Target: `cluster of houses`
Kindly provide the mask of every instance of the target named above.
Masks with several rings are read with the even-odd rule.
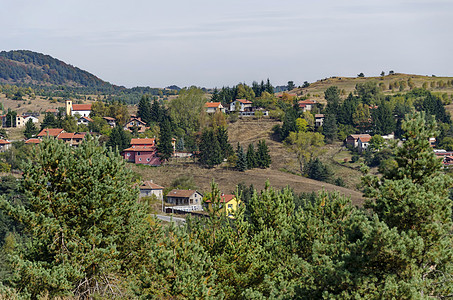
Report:
[[[219,203],[213,203],[209,200],[203,199],[203,195],[196,190],[190,190],[174,189],[168,192],[164,198],[164,192],[163,194],[164,187],[157,185],[151,180],[149,181],[145,181],[139,186],[140,192],[140,198],[153,196],[162,202],[162,211],[168,213],[181,213],[194,212],[211,211],[216,210],[218,213],[223,214],[230,218],[234,218],[234,215],[240,204],[235,195],[229,194],[221,194],[220,196]]]
[[[269,112],[261,108],[254,107],[252,102],[246,99],[237,99],[231,103],[228,109],[223,106],[220,102],[206,102],[205,107],[206,113],[211,114],[219,111],[223,113],[234,112],[238,112],[240,116],[255,116],[256,112],[261,112],[263,116],[268,116]]]

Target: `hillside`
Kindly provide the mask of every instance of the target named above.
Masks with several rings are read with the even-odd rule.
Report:
[[[4,51],[0,52],[0,83],[19,84],[48,85],[61,85],[75,87],[86,87],[104,90],[113,90],[114,86],[109,83],[102,80],[90,73],[68,64],[51,56],[26,50],[16,50],[12,51]]]
[[[425,86],[426,89],[437,93],[446,93],[449,95],[453,95],[453,77],[442,77],[417,75],[397,73],[394,74],[377,77],[333,77],[322,79],[310,84],[310,86],[303,88],[298,88],[291,91],[291,93],[295,93],[301,96],[308,96],[309,98],[324,102],[324,91],[331,86],[337,86],[342,92],[342,96],[346,97],[349,93],[353,93],[356,85],[368,82],[374,82],[381,87],[383,94],[395,94],[401,92],[406,92],[410,90],[408,83],[409,80],[414,86],[419,88]],[[400,90],[400,83],[404,81],[402,90]]]
[[[210,191],[210,184],[213,179],[218,183],[223,192],[228,193],[234,192],[237,184],[253,185],[258,191],[263,189],[267,179],[273,187],[282,188],[290,186],[296,193],[318,191],[324,189],[328,191],[338,191],[342,194],[350,196],[353,203],[359,205],[363,203],[362,193],[352,189],[344,188],[323,182],[309,179],[292,173],[297,172],[298,168],[295,159],[295,155],[287,151],[282,144],[271,139],[272,128],[278,121],[264,120],[243,119],[229,125],[229,140],[235,150],[238,141],[245,149],[250,142],[256,145],[258,141],[264,139],[269,147],[272,163],[269,169],[256,169],[240,172],[223,167],[216,167],[211,169],[203,168],[189,160],[173,161],[166,165],[158,168],[128,164],[134,171],[141,175],[142,179],[147,180],[151,179],[158,184],[168,187],[175,179],[184,176],[192,176],[197,187],[203,192]],[[360,180],[360,173],[348,168],[335,168],[336,175],[345,178],[347,186],[354,187]],[[339,151],[339,146],[326,152],[326,161],[328,155]]]

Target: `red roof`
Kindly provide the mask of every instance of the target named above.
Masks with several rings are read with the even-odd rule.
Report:
[[[369,136],[363,135],[365,136],[361,136],[358,138],[362,141],[360,142],[369,142],[371,140],[371,136],[367,135]]]
[[[206,104],[205,102],[205,107],[208,108],[217,108],[221,106],[221,102],[207,102]]]
[[[167,197],[172,197],[187,198],[193,195],[196,191],[194,190],[183,190],[175,189],[171,191],[167,194]]]
[[[49,113],[56,113],[57,111],[57,109],[48,109],[44,112]]]
[[[237,99],[235,100],[244,104],[252,104],[252,102],[246,99]]]
[[[115,118],[109,117],[104,117],[102,118],[108,121],[115,121]]]
[[[42,137],[49,136],[56,137],[60,135],[64,130],[59,128],[45,128],[36,136],[38,137]]]
[[[72,139],[74,137],[74,133],[64,133],[66,132],[62,133],[58,135],[58,139]]]
[[[150,181],[144,181],[140,186],[139,188],[142,189],[152,189],[154,190],[159,189],[163,190],[164,189],[163,187],[156,184]]]
[[[154,145],[155,141],[155,139],[153,138],[132,138],[130,144],[133,145]]]
[[[6,140],[2,139],[0,139],[0,145],[10,144],[10,142]]]
[[[28,140],[24,143],[27,144],[38,144],[42,141],[36,138],[32,138]]]
[[[85,117],[81,117],[81,119],[84,119],[88,121],[89,122],[93,122],[93,120],[91,118],[87,117],[83,116]]]
[[[72,110],[75,111],[91,111],[92,104],[73,104],[72,106]]]
[[[299,101],[298,102],[299,105],[304,104],[316,104],[316,102],[312,100],[308,100],[307,98],[307,100],[303,100]]]
[[[140,152],[138,151],[147,152],[154,152],[155,150],[155,146],[134,146],[136,147],[131,147],[123,150],[123,152],[127,152],[125,151],[132,152]]]
[[[227,194],[227,195],[224,194],[220,196],[220,202],[223,203],[227,203],[236,198],[236,196],[231,194]],[[204,201],[208,203],[212,202],[209,200]]]

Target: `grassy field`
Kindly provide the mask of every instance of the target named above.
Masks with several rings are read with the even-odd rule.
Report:
[[[389,88],[389,84],[401,81],[405,81],[407,83],[408,79],[411,79],[415,86],[420,88],[426,82],[428,87],[427,89],[433,92],[446,93],[449,95],[453,94],[453,86],[438,87],[438,82],[442,81],[444,82],[453,80],[453,77],[437,77],[406,74],[395,74],[393,75],[388,75],[381,77],[354,77],[356,78],[348,77],[333,77],[320,80],[310,84],[309,88],[298,88],[292,91],[300,95],[309,96],[310,99],[314,99],[322,103],[324,102],[324,91],[331,86],[337,86],[340,90],[344,90],[343,97],[346,97],[349,93],[354,92],[356,84],[372,81],[378,84],[383,83],[385,87],[382,92],[385,94],[395,94],[401,92],[396,88],[392,90]],[[402,92],[406,92],[410,90],[407,85]],[[436,86],[430,87],[432,82]]]
[[[159,167],[138,166],[133,164],[127,164],[131,169],[140,175],[142,179],[147,180],[151,179],[156,183],[163,186],[168,186],[177,178],[188,175],[193,177],[194,181],[201,192],[209,191],[212,180],[219,184],[219,188],[225,193],[235,192],[237,184],[242,183],[248,186],[252,184],[258,191],[263,189],[266,181],[270,182],[271,186],[279,189],[289,186],[297,192],[309,192],[322,190],[337,191],[350,197],[354,204],[361,205],[363,202],[362,193],[354,189],[340,187],[323,182],[313,180],[297,175],[298,169],[295,159],[295,155],[287,150],[282,143],[274,141],[271,137],[272,127],[280,122],[265,119],[261,120],[244,119],[229,125],[228,131],[231,143],[235,149],[238,142],[246,149],[249,143],[256,143],[260,140],[264,139],[269,148],[272,161],[270,168],[266,169],[256,169],[240,172],[230,169],[224,165],[209,169],[200,167],[190,159],[186,160],[172,161],[165,166]],[[329,146],[323,159],[332,166],[338,176],[342,176],[349,187],[355,188],[360,179],[360,173],[354,169],[331,163],[328,157],[336,153],[341,149],[339,145]]]

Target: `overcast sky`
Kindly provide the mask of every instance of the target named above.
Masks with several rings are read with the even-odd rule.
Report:
[[[424,75],[453,76],[453,0],[421,0],[417,1],[391,0],[227,0],[132,0],[128,1],[108,0],[0,0],[1,13],[0,24],[0,44],[3,51],[26,49],[50,55],[87,71],[111,83],[128,87],[139,86],[164,87],[169,85],[214,87],[270,79],[273,85],[284,85],[291,79],[296,85],[332,76],[355,76],[362,71],[367,76],[378,76],[382,70]]]

